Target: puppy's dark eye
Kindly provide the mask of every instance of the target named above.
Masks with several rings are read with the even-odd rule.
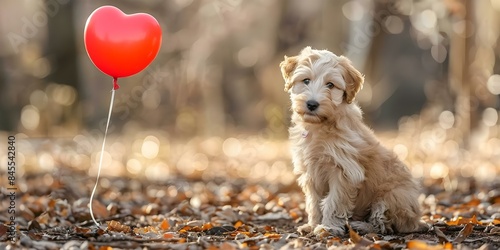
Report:
[[[303,80],[303,83],[307,85],[309,84],[311,80],[307,78]]]
[[[325,85],[330,89],[331,89],[335,87],[333,83],[331,82],[329,82]]]

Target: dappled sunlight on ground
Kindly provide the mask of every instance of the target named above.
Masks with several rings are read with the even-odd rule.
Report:
[[[159,130],[129,131],[122,134],[113,132],[108,139],[103,157],[102,176],[120,176],[158,181],[166,180],[180,176],[193,179],[210,180],[216,178],[240,178],[251,183],[265,182],[290,185],[295,182],[290,159],[289,142],[285,140],[268,139],[258,136],[242,134],[227,138],[215,137],[195,137],[188,139],[179,139]],[[484,123],[471,136],[469,149],[463,148],[464,142],[460,138],[460,131],[450,126],[450,117],[443,113],[438,123],[426,124],[416,116],[401,119],[399,131],[375,132],[383,144],[394,151],[400,159],[407,163],[414,176],[425,181],[442,181],[445,188],[450,191],[457,188],[457,180],[464,178],[473,178],[481,182],[494,182],[500,167],[500,126]],[[80,134],[70,138],[29,138],[22,134],[17,134],[17,164],[19,177],[25,173],[52,172],[63,167],[85,172],[92,176],[96,176],[103,136],[94,132]],[[0,149],[0,159],[6,160],[6,149]]]

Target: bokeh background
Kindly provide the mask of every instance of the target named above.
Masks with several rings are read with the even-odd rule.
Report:
[[[0,136],[5,145],[7,135],[17,135],[17,176],[29,173],[46,173],[45,184],[52,185],[55,174],[64,167],[80,173],[74,179],[95,177],[109,104],[112,80],[97,69],[88,58],[83,42],[83,32],[86,20],[92,11],[103,5],[114,5],[126,13],[146,12],[158,19],[163,31],[163,42],[158,56],[148,68],[139,74],[119,80],[121,87],[117,92],[109,137],[104,154],[104,176],[124,176],[159,181],[180,176],[198,179],[237,178],[252,182],[294,184],[287,139],[290,112],[288,94],[284,93],[279,64],[285,55],[295,55],[306,45],[348,56],[366,77],[365,84],[357,99],[365,114],[365,119],[385,145],[393,149],[410,167],[414,175],[448,190],[469,189],[472,182],[460,182],[463,178],[484,181],[496,181],[500,165],[500,129],[498,119],[500,104],[500,0],[403,0],[399,1],[255,0],[194,0],[107,1],[36,0],[2,1],[0,11]],[[6,147],[0,147],[1,166],[6,164]]]

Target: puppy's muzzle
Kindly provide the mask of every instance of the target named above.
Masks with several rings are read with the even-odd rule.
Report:
[[[307,108],[310,110],[308,111],[313,111],[317,109],[319,107],[319,103],[317,101],[313,100],[309,100],[306,102]]]

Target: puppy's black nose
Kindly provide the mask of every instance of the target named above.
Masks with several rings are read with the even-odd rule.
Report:
[[[306,102],[307,108],[311,111],[313,111],[317,109],[319,105],[319,103],[317,101],[313,100],[309,100]]]

